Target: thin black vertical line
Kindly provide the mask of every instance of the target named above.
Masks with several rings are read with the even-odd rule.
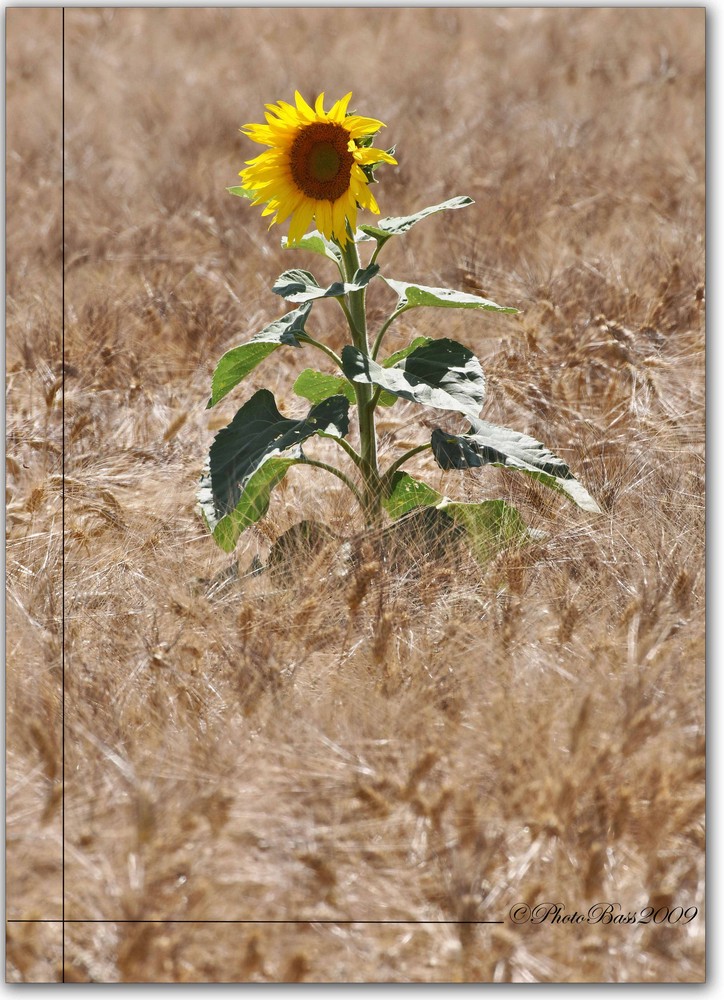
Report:
[[[62,428],[61,441],[61,492],[62,500],[61,509],[61,693],[61,747],[62,751],[61,770],[61,955],[61,982],[65,983],[65,478],[66,466],[65,443],[65,236],[65,36],[65,6],[61,10],[61,151],[61,377],[62,388],[61,409]]]

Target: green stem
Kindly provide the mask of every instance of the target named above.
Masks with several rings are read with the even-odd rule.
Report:
[[[431,448],[431,442],[412,448],[395,461],[390,466],[384,474],[382,478],[383,483],[387,485],[396,471],[406,462],[415,455]]]
[[[378,353],[384,336],[392,322],[408,308],[408,306],[395,310],[385,322],[381,328],[375,340],[371,355],[373,359],[376,359]]]
[[[370,265],[376,263],[379,254],[384,245],[387,243],[386,238],[383,242],[378,242],[375,250],[370,260]]]
[[[364,463],[362,458],[354,448],[344,439],[333,435],[329,435],[329,439],[333,441],[345,450],[345,451],[354,463],[360,470],[364,470]]]
[[[336,299],[343,311],[347,320],[352,335],[354,347],[355,345],[359,350],[360,348],[361,335],[357,328],[350,309],[345,302],[345,297],[336,297]],[[344,281],[351,280],[344,275],[343,275]]]
[[[341,370],[342,368],[342,362],[340,357],[330,348],[305,333],[300,333],[295,335],[299,341],[314,347],[326,354]]]
[[[335,476],[346,485],[356,498],[363,510],[367,509],[363,497],[349,478],[337,468],[326,463],[304,457],[302,464],[322,469]]]
[[[352,383],[356,395],[359,421],[361,469],[364,482],[364,502],[367,524],[372,525],[379,521],[382,513],[381,498],[381,485],[378,466],[374,408],[372,404],[372,387],[364,384]],[[348,304],[348,320],[355,347],[368,358],[370,354],[367,332],[365,302],[365,288],[348,293],[346,297]],[[343,247],[340,244],[347,281],[351,282],[360,265],[357,247],[350,231],[348,240]]]

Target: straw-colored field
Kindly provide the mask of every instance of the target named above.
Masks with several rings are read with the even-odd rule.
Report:
[[[60,11],[10,10],[7,22],[7,414],[8,917],[28,921],[66,919],[64,976],[72,981],[701,981],[704,975],[704,9],[78,9],[65,11],[65,548],[61,539]],[[461,499],[506,498],[545,539],[480,565],[464,550],[446,560],[414,539],[392,560],[381,559],[335,480],[316,470],[292,469],[264,518],[228,557],[211,542],[196,507],[195,488],[213,434],[258,387],[270,387],[286,414],[307,412],[290,390],[299,369],[318,363],[309,351],[278,350],[215,410],[205,411],[210,374],[221,355],[285,311],[269,287],[285,267],[306,267],[331,280],[328,262],[278,245],[286,226],[268,230],[259,210],[225,192],[255,148],[237,129],[295,90],[335,99],[352,89],[357,110],[387,122],[382,145],[396,144],[399,168],[384,167],[375,191],[384,214],[403,215],[463,193],[476,205],[427,220],[384,251],[387,275],[476,292],[523,311],[520,317],[418,309],[395,324],[391,351],[420,333],[457,338],[477,353],[490,380],[485,417],[534,435],[567,460],[606,513],[587,515],[532,481],[497,469],[442,473],[431,461],[414,466],[442,492]],[[10,923],[7,974],[12,981],[58,980],[62,974],[61,923]],[[247,574],[283,530],[311,516],[356,545],[358,561],[345,562],[336,543],[291,558],[284,572]],[[673,923],[514,923],[512,906],[560,902],[568,913],[608,901],[626,914],[668,906]],[[402,402],[380,419],[383,461],[429,437],[430,411]],[[61,566],[65,552],[65,754],[61,769]],[[340,312],[333,302],[315,305],[319,329],[341,346]],[[368,294],[377,323],[394,301],[380,281]],[[674,907],[699,909],[686,924]]]

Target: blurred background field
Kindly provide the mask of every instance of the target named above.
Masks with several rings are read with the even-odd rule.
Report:
[[[65,10],[65,428],[61,418],[60,11],[24,9],[7,12],[7,900],[10,919],[61,918],[61,453],[65,434],[65,918],[64,974],[58,924],[10,923],[7,955],[9,980],[136,981],[702,981],[704,974],[704,9],[86,9]],[[305,411],[290,386],[314,355],[279,350],[218,408],[206,412],[210,375],[219,357],[284,311],[269,287],[283,269],[298,265],[330,278],[322,259],[283,249],[256,209],[225,192],[255,148],[237,129],[295,91],[334,99],[353,90],[356,110],[387,122],[383,145],[396,145],[400,167],[381,169],[375,193],[384,214],[401,215],[464,193],[475,206],[427,220],[384,251],[389,276],[474,291],[522,310],[520,317],[418,310],[400,320],[391,350],[419,333],[456,338],[478,353],[491,383],[484,416],[541,438],[566,460],[606,511],[596,518],[499,469],[462,474],[425,467],[431,484],[456,499],[507,498],[547,537],[482,567],[464,553],[453,566],[418,544],[389,566],[365,540],[334,479],[293,468],[265,518],[228,557],[214,546],[199,518],[194,491],[213,434],[258,387],[271,387],[286,414]],[[633,912],[648,904],[700,908],[687,926],[514,926],[506,917],[516,902],[557,901],[580,911],[604,899]],[[344,566],[334,545],[291,559],[285,575],[246,573],[286,529],[304,517],[323,517],[334,534],[354,540],[361,558]],[[408,403],[382,413],[383,456],[425,440],[427,413]],[[332,303],[316,306],[337,346],[344,335]],[[371,288],[376,319],[391,305],[389,289]],[[204,924],[212,920],[305,920],[295,924]],[[505,919],[500,927],[454,922]]]

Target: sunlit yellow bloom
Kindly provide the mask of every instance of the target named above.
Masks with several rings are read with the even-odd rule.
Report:
[[[266,204],[263,215],[273,215],[270,225],[290,219],[288,242],[293,244],[299,241],[315,220],[316,228],[328,239],[335,238],[342,246],[347,242],[346,221],[355,232],[358,206],[379,214],[379,208],[369,188],[369,179],[362,168],[383,162],[395,164],[396,160],[386,152],[357,144],[384,127],[381,121],[346,113],[351,93],[335,102],[329,111],[324,111],[324,94],[320,94],[312,109],[297,91],[294,106],[280,100],[276,105],[267,105],[266,124],[248,124],[241,129],[252,141],[271,147],[250,161],[240,174],[243,187],[254,193],[253,205]]]

